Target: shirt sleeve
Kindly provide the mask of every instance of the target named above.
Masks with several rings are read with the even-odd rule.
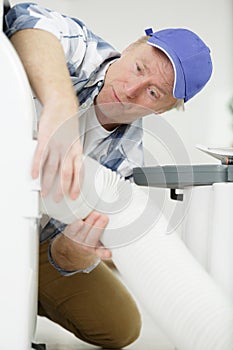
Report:
[[[86,52],[86,32],[85,27],[82,22],[63,15],[55,11],[50,10],[33,3],[24,3],[13,6],[6,16],[6,28],[5,33],[9,38],[18,31],[26,29],[38,29],[47,31],[57,37],[63,47],[67,62],[71,62],[74,55],[76,60],[76,67],[80,65]],[[74,54],[78,51],[78,56]]]

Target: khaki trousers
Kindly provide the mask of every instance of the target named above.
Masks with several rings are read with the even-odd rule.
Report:
[[[47,253],[48,243],[46,242],[40,245],[39,296],[39,302],[38,307],[39,315],[44,316],[57,323],[74,334],[78,338],[88,343],[106,348],[121,348],[131,343],[139,336],[141,325],[141,320],[139,312],[135,302],[127,290],[110,269],[102,262],[91,273],[87,274],[78,273],[72,276],[63,277],[48,263]]]

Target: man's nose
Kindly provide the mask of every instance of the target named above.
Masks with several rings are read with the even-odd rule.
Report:
[[[144,80],[139,79],[135,79],[135,80],[128,82],[125,85],[125,93],[127,97],[132,99],[138,97],[142,92],[145,88],[146,83],[145,82]]]

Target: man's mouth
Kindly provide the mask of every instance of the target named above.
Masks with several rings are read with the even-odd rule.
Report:
[[[113,90],[113,96],[115,101],[121,104],[123,104],[123,103],[119,97],[118,96],[118,95],[114,89],[113,87],[112,92]]]

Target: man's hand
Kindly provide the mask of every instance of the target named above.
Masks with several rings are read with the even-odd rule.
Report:
[[[85,220],[77,219],[74,223],[67,226],[62,235],[59,235],[53,242],[51,248],[51,255],[56,264],[67,271],[71,271],[81,269],[85,269],[92,265],[96,262],[96,258],[98,257],[102,259],[108,259],[112,257],[111,251],[104,247],[103,246],[100,241],[101,236],[108,222],[108,216],[96,212],[92,212]]]
[[[79,141],[78,118],[77,113],[69,119],[65,119],[67,111],[71,111],[71,108],[65,108],[64,113],[60,107],[58,111],[57,105],[50,109],[46,108],[42,113],[39,127],[37,148],[34,156],[32,170],[32,177],[36,179],[41,171],[42,177],[42,188],[41,192],[42,196],[46,196],[52,188],[54,184],[53,193],[54,200],[58,201],[62,198],[64,194],[69,194],[71,199],[76,199],[80,192],[81,181],[82,151],[82,147]]]

